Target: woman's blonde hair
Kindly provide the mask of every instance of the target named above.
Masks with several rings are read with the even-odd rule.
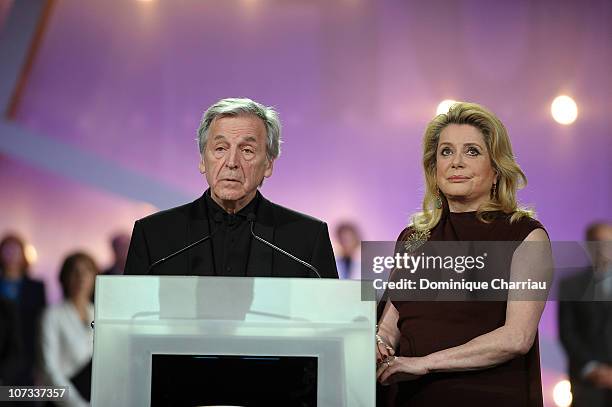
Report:
[[[425,131],[423,141],[423,165],[425,177],[425,193],[422,205],[422,211],[412,217],[412,226],[417,230],[429,230],[436,226],[440,220],[443,209],[447,205],[446,198],[438,189],[436,178],[436,161],[438,144],[441,132],[447,126],[451,124],[463,124],[470,125],[478,129],[482,134],[488,150],[493,168],[497,174],[497,187],[489,202],[478,207],[477,218],[484,222],[490,222],[494,216],[494,212],[501,212],[511,215],[510,222],[514,222],[523,217],[532,216],[532,211],[518,207],[516,196],[517,190],[527,185],[527,178],[514,158],[510,141],[506,129],[500,120],[491,112],[479,104],[464,102],[459,102],[452,105],[447,113],[437,115],[428,125]],[[437,208],[436,201],[439,196],[442,201],[442,208]]]

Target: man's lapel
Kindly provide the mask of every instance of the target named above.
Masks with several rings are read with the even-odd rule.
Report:
[[[215,275],[212,246],[212,240],[210,239],[194,247],[188,251],[189,255],[189,263],[191,275],[210,276]],[[188,244],[192,243],[211,234],[204,194],[199,199],[193,202],[190,213],[190,218],[188,222]]]
[[[273,275],[273,264],[274,250],[263,243],[252,237],[250,248],[249,261],[247,268],[247,277],[264,277]],[[274,216],[272,204],[262,196],[258,205],[254,230],[255,234],[269,242],[273,243],[274,237]]]

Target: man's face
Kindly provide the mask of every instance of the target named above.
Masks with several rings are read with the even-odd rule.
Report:
[[[595,262],[602,266],[606,266],[612,262],[612,225],[603,225],[597,228],[594,238],[596,242],[591,244],[594,246],[595,252]]]
[[[237,211],[247,204],[255,196],[257,189],[264,177],[268,177],[272,174],[273,166],[273,160],[268,160],[266,152],[266,129],[262,120],[254,115],[240,115],[223,117],[215,119],[210,126],[207,141],[199,163],[200,172],[204,174],[211,189],[212,198],[226,210]]]
[[[361,243],[361,239],[357,232],[354,228],[347,227],[347,228],[342,229],[338,235],[338,240],[341,248],[345,255],[352,255],[359,247]]]

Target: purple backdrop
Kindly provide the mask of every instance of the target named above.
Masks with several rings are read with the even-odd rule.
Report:
[[[202,193],[206,183],[197,170],[198,154],[194,138],[201,112],[220,97],[245,96],[278,107],[284,126],[283,152],[261,192],[276,202],[318,216],[333,225],[344,219],[356,220],[369,240],[393,240],[421,202],[420,142],[424,126],[433,117],[437,103],[446,98],[479,102],[498,114],[509,130],[518,159],[530,182],[519,198],[534,207],[554,240],[581,240],[585,225],[595,219],[610,218],[612,174],[610,121],[612,48],[612,3],[606,0],[583,2],[550,0],[535,2],[360,0],[310,0],[150,1],[99,1],[57,0],[16,115],[16,123],[57,143],[88,154],[113,167],[104,182],[79,182],[36,167],[36,157],[27,165],[0,155],[4,191],[0,210],[9,215],[0,222],[0,232],[10,228],[22,231],[39,249],[39,274],[54,281],[60,257],[68,250],[80,246],[92,251],[103,264],[110,259],[105,239],[113,229],[130,228],[134,219],[152,210],[147,204],[119,194],[111,185],[121,185],[125,174],[143,174],[162,190],[174,188],[177,197],[159,196],[159,201],[179,204]],[[560,92],[570,94],[579,104],[579,119],[567,128],[552,121],[549,104]],[[549,304],[541,326],[543,341],[555,341],[554,304]],[[564,367],[557,345],[543,351],[548,368],[561,372]],[[54,157],[57,151],[41,149],[36,155]],[[73,171],[87,175],[91,168],[85,165]],[[544,378],[548,382],[555,381],[559,373]]]

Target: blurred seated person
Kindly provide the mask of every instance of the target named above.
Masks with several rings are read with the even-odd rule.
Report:
[[[111,240],[111,246],[113,254],[113,263],[111,267],[103,271],[102,274],[107,275],[122,275],[124,272],[131,236],[127,233],[123,232],[119,232],[114,235]]]
[[[339,256],[336,257],[336,264],[340,279],[359,279],[361,276],[360,264],[361,248],[361,235],[356,224],[351,222],[341,222],[336,228],[336,239],[339,246]]]
[[[63,406],[89,406],[91,379],[91,361],[93,350],[93,330],[90,325],[94,317],[93,306],[90,299],[94,285],[95,277],[98,272],[95,262],[88,254],[78,252],[68,256],[63,263],[59,277],[64,297],[64,302],[47,309],[43,314],[41,332],[41,369],[45,380],[45,384],[51,386],[69,386],[69,401],[60,403]]]
[[[0,242],[0,297],[10,301],[15,307],[17,319],[16,323],[20,328],[18,333],[23,351],[23,357],[11,376],[15,380],[14,384],[23,385],[34,385],[35,344],[38,333],[38,328],[40,315],[46,304],[45,289],[43,283],[34,280],[29,277],[29,265],[25,255],[25,245],[23,240],[15,234],[8,234]]]
[[[612,223],[595,223],[588,228],[586,234],[593,265],[561,281],[560,286],[559,317],[559,328],[560,338],[569,360],[569,372],[572,390],[574,407],[590,406],[588,407],[612,406]]]

